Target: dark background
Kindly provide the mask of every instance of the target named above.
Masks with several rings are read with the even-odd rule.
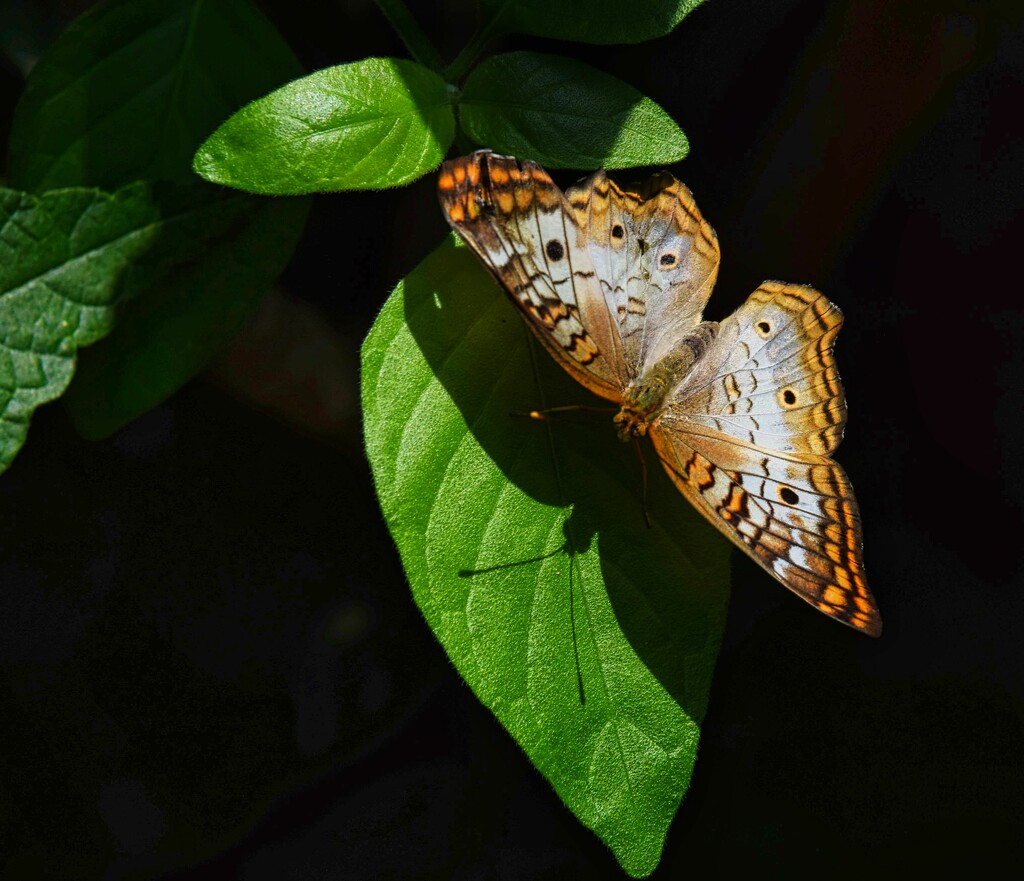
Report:
[[[868,573],[886,622],[882,639],[870,640],[813,613],[737,553],[729,619],[692,786],[670,831],[657,878],[733,876],[754,866],[761,876],[982,873],[1021,865],[1024,812],[1022,516],[1024,314],[1021,303],[1024,11],[1019,3],[711,0],[663,40],[638,46],[594,47],[514,37],[497,47],[562,52],[619,76],[662,104],[687,131],[693,152],[676,169],[719,234],[724,260],[708,317],[723,318],[765,277],[814,284],[847,314],[837,351],[851,415],[840,454],[862,503]],[[36,414],[25,449],[0,481],[0,861],[5,877],[219,879],[623,877],[609,851],[576,820],[455,673],[416,610],[376,504],[361,444],[357,399],[357,348],[387,292],[446,235],[430,176],[403,190],[318,197],[304,240],[274,297],[215,369],[106,442],[79,440],[58,403]],[[405,53],[371,2],[312,5],[271,0],[261,4],[309,69],[371,56]],[[0,131],[5,137],[26,66],[83,4],[20,1],[4,11]],[[463,3],[412,4],[450,59],[473,30]]]

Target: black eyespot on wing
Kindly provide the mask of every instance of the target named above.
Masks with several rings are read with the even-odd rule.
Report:
[[[756,328],[758,332],[762,337],[766,337],[770,333],[771,329],[771,325],[766,321],[761,321],[757,323]]]
[[[676,264],[677,258],[675,254],[667,251],[666,253],[662,254],[659,261],[661,266],[666,267],[670,267]]]
[[[795,393],[790,389],[788,388],[783,391],[783,400],[787,405],[791,405],[795,404],[797,399]]]
[[[796,504],[799,500],[798,494],[789,487],[781,487],[779,490],[779,496],[782,501],[790,505]]]
[[[545,249],[547,256],[551,261],[556,262],[562,259],[564,255],[564,248],[561,242],[556,239],[551,239],[546,244]]]
[[[624,234],[624,228],[619,224],[615,224],[611,230],[611,236],[614,238],[619,239],[623,238]]]

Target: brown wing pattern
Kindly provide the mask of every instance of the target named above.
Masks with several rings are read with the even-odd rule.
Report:
[[[481,151],[443,164],[439,180],[439,200],[448,222],[473,249],[515,303],[542,344],[577,381],[608,400],[619,401],[626,381],[618,332],[596,275],[583,231],[578,226],[565,199],[546,172],[534,163]]]

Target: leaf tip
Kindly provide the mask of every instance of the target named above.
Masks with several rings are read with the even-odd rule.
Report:
[[[208,139],[197,150],[193,157],[192,168],[195,173],[206,180],[214,183],[223,184],[228,183],[224,173],[223,158],[211,143],[212,139]]]

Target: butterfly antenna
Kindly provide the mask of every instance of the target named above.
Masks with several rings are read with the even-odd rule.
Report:
[[[642,494],[642,510],[645,522],[648,529],[652,528],[652,522],[650,516],[647,502],[648,498],[648,479],[646,461],[639,439],[634,437],[634,448],[637,453],[641,468]]]
[[[601,413],[605,414],[615,412],[617,408],[613,407],[604,407],[580,405],[567,405],[556,407],[524,412],[511,412],[509,416],[535,419],[541,421],[553,421],[550,417],[554,414],[579,411]]]

